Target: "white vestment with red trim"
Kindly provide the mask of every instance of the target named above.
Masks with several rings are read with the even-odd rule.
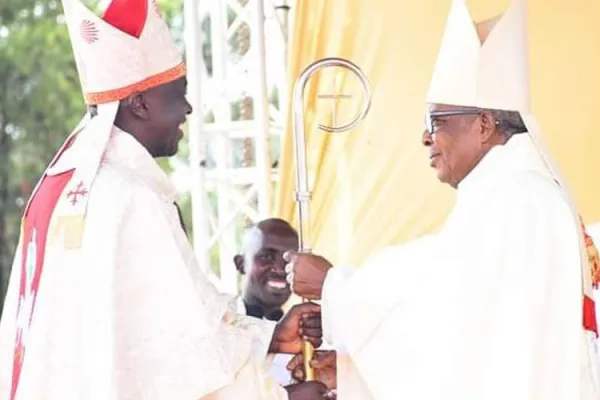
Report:
[[[338,349],[338,394],[345,400],[508,400],[599,400],[595,334],[583,328],[580,228],[562,191],[539,157],[537,149],[527,134],[514,135],[505,146],[495,146],[459,185],[455,207],[441,232],[404,245],[387,248],[372,257],[359,268],[333,267],[325,282],[322,307],[326,339]]]
[[[169,400],[173,399],[190,400],[287,399],[286,391],[268,377],[267,352],[275,323],[236,314],[235,300],[218,292],[202,272],[180,223],[175,202],[175,189],[147,151],[129,134],[113,129],[100,169],[88,196],[85,223],[81,232],[65,212],[71,206],[73,197],[63,192],[53,213],[48,230],[43,269],[32,315],[26,302],[20,303],[22,247],[17,250],[0,327],[0,399],[10,399],[15,356],[23,358],[16,400]],[[57,176],[85,162],[88,151],[85,138],[79,138],[46,173],[50,176]],[[78,231],[82,234],[79,248],[69,247]],[[18,331],[23,340],[22,352],[14,351]],[[21,315],[28,314],[17,323],[17,315]]]

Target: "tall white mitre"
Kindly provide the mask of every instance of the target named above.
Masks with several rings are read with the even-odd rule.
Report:
[[[66,193],[83,190],[89,192],[96,176],[114,124],[120,101],[135,93],[168,83],[184,76],[187,72],[181,55],[175,44],[154,0],[112,0],[103,15],[99,17],[78,0],[62,0],[63,7],[84,97],[87,105],[97,105],[97,116],[93,118],[87,113],[63,145],[50,165],[54,164],[69,145],[73,136],[77,135],[77,153],[78,162],[72,178],[65,189]],[[61,200],[57,205],[58,214],[70,217],[78,232],[82,232],[89,196],[84,196],[75,204]],[[79,247],[76,242],[73,247]]]
[[[505,13],[494,18],[474,24],[464,0],[453,0],[441,46],[427,97],[427,103],[433,103],[516,111],[525,114],[529,112],[530,103],[529,92],[529,73],[525,0],[516,0]]]

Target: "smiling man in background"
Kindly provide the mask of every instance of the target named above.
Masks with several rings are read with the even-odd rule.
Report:
[[[270,218],[261,221],[249,228],[244,234],[240,253],[234,257],[234,262],[239,273],[244,276],[243,291],[238,304],[238,312],[258,318],[277,321],[284,315],[283,306],[289,299],[291,295],[290,287],[286,279],[284,254],[289,251],[295,251],[298,247],[298,233],[287,221],[276,218]],[[304,374],[301,353],[294,357],[288,354],[276,354],[269,370],[271,376],[276,382],[290,390],[301,390],[290,385],[291,381],[304,381]],[[319,350],[315,354],[315,361],[318,380],[326,384],[330,389],[335,388],[335,369],[327,368],[336,355],[334,351]],[[335,399],[335,391],[328,391],[327,398]],[[323,364],[323,369],[319,368]]]
[[[249,228],[244,234],[240,253],[234,257],[234,263],[238,272],[243,276],[243,291],[238,304],[238,312],[254,317],[278,322],[284,314],[282,307],[290,299],[291,291],[286,279],[284,268],[286,263],[283,258],[283,253],[298,249],[298,236],[296,231],[290,224],[283,220],[275,218],[269,218],[261,221]],[[286,366],[291,357],[290,355],[278,354],[275,359],[269,373],[279,384],[284,386],[290,384],[291,378]]]
[[[290,224],[283,220],[275,218],[270,218],[259,222],[251,227],[245,232],[240,253],[234,257],[234,263],[238,272],[244,276],[244,288],[241,300],[246,314],[254,317],[277,321],[283,314],[282,307],[289,299],[291,292],[284,270],[286,262],[282,259],[284,252],[298,249],[298,235],[296,231]]]

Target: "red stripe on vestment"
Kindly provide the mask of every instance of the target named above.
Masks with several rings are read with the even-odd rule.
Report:
[[[596,320],[595,302],[589,296],[584,296],[583,309],[583,324],[585,329],[595,333],[598,338],[597,318]]]
[[[30,204],[23,221],[21,275],[17,315],[17,327],[14,352],[11,396],[11,400],[15,398],[20,378],[27,345],[24,341],[23,334],[27,332],[31,324],[43,269],[47,235],[52,215],[59,199],[64,189],[72,177],[74,170],[53,176],[44,176],[41,183]],[[28,263],[32,263],[33,271],[28,271]]]

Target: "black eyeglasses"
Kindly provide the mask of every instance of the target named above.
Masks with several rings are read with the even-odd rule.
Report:
[[[438,129],[434,124],[435,118],[440,117],[445,117],[467,115],[476,115],[480,114],[483,110],[476,108],[469,108],[471,109],[449,110],[431,111],[427,110],[425,113],[425,128],[428,133],[433,134]]]

